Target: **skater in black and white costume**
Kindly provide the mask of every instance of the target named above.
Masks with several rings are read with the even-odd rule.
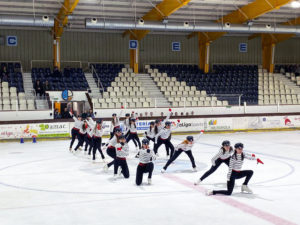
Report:
[[[234,147],[235,149],[233,154],[230,159],[228,175],[227,176],[227,190],[211,190],[206,193],[209,195],[217,195],[215,194],[231,195],[233,191],[236,179],[240,179],[244,177],[246,177],[245,181],[244,181],[242,186],[241,189],[242,192],[252,193],[252,190],[248,187],[248,183],[253,175],[253,171],[251,170],[241,170],[243,163],[243,162],[245,158],[251,160],[257,160],[257,164],[258,163],[264,164],[263,163],[260,159],[255,157],[255,154],[243,153],[243,149],[244,147],[242,143],[236,143]]]
[[[122,109],[119,115],[118,115],[115,113],[112,114],[112,119],[110,129],[110,139],[112,139],[114,135],[116,129],[120,129],[120,115],[121,115],[123,111]]]
[[[126,135],[124,135],[127,140],[130,134],[132,129],[131,128],[131,123],[132,119],[133,119],[137,120],[138,118],[136,113],[135,115],[133,111],[130,117],[130,114],[128,113],[125,115],[126,117],[123,123],[124,125],[124,134]],[[135,138],[131,138],[131,139],[133,142],[137,150],[138,147],[138,144],[136,139]],[[135,129],[136,131],[136,127],[135,125]],[[128,141],[127,142],[128,144]]]
[[[125,136],[121,135],[118,142],[115,146],[116,150],[116,158],[114,162],[114,177],[116,180],[118,173],[118,169],[120,169],[120,173],[122,173],[124,177],[125,178],[129,178],[129,169],[127,163],[126,158],[129,154],[129,147],[127,142],[126,144],[126,140]]]
[[[153,161],[155,160],[155,156],[154,151],[149,148],[149,140],[147,139],[143,139],[142,142],[142,148],[139,152],[138,154],[139,156],[139,162],[136,173],[136,185],[141,185],[143,179],[143,175],[144,173],[148,173],[148,184],[151,184],[152,182],[152,175],[154,167]]]
[[[151,121],[153,122],[150,122],[150,125],[147,131],[145,131],[145,133],[144,137],[150,141],[153,141],[151,142],[155,143],[155,134],[156,136],[155,131],[155,122]]]
[[[119,144],[119,139],[122,134],[121,130],[120,128],[116,128],[114,134],[113,138],[111,139],[110,140],[108,144],[106,145],[107,149],[106,148],[107,155],[114,159],[109,163],[104,166],[104,171],[107,171],[109,167],[113,165],[116,157],[116,149],[115,147],[118,142]]]
[[[94,133],[95,123],[92,118],[87,118],[86,123],[87,121],[88,126],[87,131],[85,138],[86,145],[85,146],[84,152],[85,154],[87,153],[87,149],[89,148],[88,153],[88,155],[91,155],[91,151],[93,147],[93,139]]]
[[[87,133],[88,125],[86,120],[84,120],[80,128],[79,133],[79,141],[75,149],[73,150],[75,151],[82,146],[83,146],[84,141],[86,133]]]
[[[185,152],[189,158],[192,164],[193,171],[197,171],[195,161],[191,150],[196,140],[197,141],[198,141],[203,132],[201,132],[195,141],[193,136],[187,136],[185,140],[180,144],[176,146],[175,152],[171,158],[168,161],[161,171],[163,173],[165,172],[170,164],[177,159],[178,156],[183,152]]]
[[[141,149],[141,144],[137,133],[136,120],[133,118],[131,118],[130,121],[129,130],[129,134],[126,140],[126,141],[128,144],[130,140],[135,140],[138,144],[139,149]]]
[[[165,144],[170,150],[171,148],[170,158],[173,156],[174,152],[174,147],[172,143],[171,142],[170,137],[172,130],[176,129],[178,127],[180,120],[178,120],[176,127],[171,128],[171,122],[169,121],[165,122],[165,127],[159,131],[159,133],[155,135],[155,142],[154,151],[156,155],[159,147],[163,144]]]
[[[72,147],[77,136],[79,142],[79,132],[81,125],[82,127],[83,122],[81,116],[77,116],[79,117],[77,119],[76,116],[71,112],[69,112],[75,123],[74,122],[74,126],[71,131],[71,137],[72,137],[69,150],[72,151]]]
[[[226,140],[222,142],[222,146],[218,153],[211,159],[212,164],[211,168],[202,175],[201,178],[196,181],[195,184],[196,185],[200,184],[202,181],[216,171],[221,164],[224,163],[228,166],[229,166],[230,158],[233,152],[233,148],[230,146],[230,142],[227,140]]]
[[[102,145],[102,138],[104,131],[102,125],[103,121],[104,120],[100,119],[99,120],[98,119],[94,128],[93,145],[93,159],[92,157],[93,162],[95,162],[96,156],[96,151],[98,150],[100,154],[103,161],[104,163],[105,161],[105,157],[101,149]]]

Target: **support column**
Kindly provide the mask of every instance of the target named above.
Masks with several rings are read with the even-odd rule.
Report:
[[[130,49],[130,67],[133,69],[134,73],[138,73],[139,63],[138,61],[139,55],[138,49]]]
[[[203,73],[208,73],[209,71],[209,61],[210,47],[210,43],[207,38],[202,33],[198,33],[198,38],[199,56],[199,68],[205,72]]]
[[[262,59],[263,69],[267,69],[267,71],[273,73],[274,71],[274,64],[275,48],[275,44],[272,37],[268,34],[263,34],[262,37]]]
[[[53,62],[54,66],[58,67],[59,70],[61,65],[60,52],[60,38],[56,38],[58,37],[54,38],[53,43]]]

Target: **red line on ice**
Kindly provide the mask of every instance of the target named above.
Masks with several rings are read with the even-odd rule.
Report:
[[[211,197],[231,206],[239,209],[246,213],[248,213],[262,219],[277,225],[297,225],[294,223],[286,220],[270,213],[264,211],[245,204],[237,201],[227,196],[215,195]],[[164,174],[164,176],[172,180],[185,186],[193,189],[199,192],[204,193],[206,192],[206,189],[200,186],[195,186],[193,183],[170,174]]]

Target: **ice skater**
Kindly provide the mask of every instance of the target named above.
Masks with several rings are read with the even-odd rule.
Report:
[[[131,118],[130,121],[129,130],[129,134],[126,140],[127,143],[131,142],[129,141],[131,140],[135,140],[138,144],[138,148],[141,149],[141,144],[137,133],[136,120],[133,118]]]
[[[234,147],[235,149],[233,154],[230,159],[228,175],[227,176],[227,190],[209,190],[206,195],[214,195],[218,194],[227,195],[231,195],[233,191],[235,185],[235,181],[236,179],[240,179],[246,176],[245,180],[242,185],[241,190],[243,192],[249,193],[253,193],[251,189],[248,187],[248,183],[253,175],[253,171],[251,170],[241,170],[243,163],[243,162],[245,158],[251,160],[257,160],[257,164],[258,163],[264,164],[263,163],[260,159],[255,157],[255,154],[243,153],[244,144],[240,143],[236,143]]]
[[[114,179],[116,179],[118,175],[118,170],[123,174],[124,178],[129,178],[129,169],[127,163],[126,158],[129,154],[129,147],[127,142],[125,136],[121,135],[120,137],[119,135],[119,140],[117,144],[115,145],[116,151],[116,158],[114,161]]]
[[[76,116],[71,112],[69,112],[75,123],[74,122],[74,126],[71,131],[71,137],[72,137],[69,149],[71,153],[72,151],[72,147],[75,141],[76,138],[76,136],[79,142],[79,132],[81,125],[82,127],[83,122],[81,116],[77,116],[79,117],[77,119]]]
[[[101,149],[102,145],[102,138],[104,131],[102,125],[103,121],[104,120],[100,119],[99,120],[98,119],[94,128],[93,145],[93,155],[92,159],[94,163],[96,159],[96,151],[98,150],[100,154],[103,161],[104,163],[105,161],[105,157]]]
[[[112,139],[114,135],[116,129],[120,129],[120,115],[121,115],[123,111],[122,109],[119,115],[118,115],[115,113],[112,114],[112,119],[110,129],[110,139]]]
[[[154,151],[149,148],[149,140],[147,139],[143,139],[142,142],[142,148],[139,152],[139,163],[137,167],[136,176],[136,185],[141,185],[143,179],[143,175],[144,173],[148,173],[148,184],[150,185],[152,182],[152,175],[154,167],[153,161],[155,160],[155,156]]]
[[[167,161],[166,165],[162,168],[161,172],[163,173],[166,172],[167,169],[170,164],[177,159],[178,156],[183,152],[185,152],[189,158],[191,162],[193,170],[193,171],[197,171],[195,161],[192,152],[192,148],[196,140],[197,142],[198,140],[203,133],[202,131],[198,136],[194,142],[194,136],[187,136],[185,140],[180,144],[176,146],[175,151],[175,152],[171,158]]]
[[[160,132],[155,135],[155,143],[154,150],[155,154],[157,154],[158,148],[163,144],[164,144],[171,150],[170,157],[170,158],[173,156],[174,152],[174,147],[172,143],[171,142],[170,137],[172,130],[177,129],[180,122],[180,120],[176,121],[178,122],[176,126],[172,128],[171,127],[171,123],[170,121],[166,121],[165,123],[165,127],[164,128],[160,130]]]
[[[84,120],[80,128],[79,133],[79,141],[77,145],[74,150],[76,153],[77,149],[78,149],[82,146],[83,146],[84,141],[86,133],[87,133],[88,125],[86,120]]]
[[[229,166],[230,158],[233,152],[233,148],[230,145],[230,141],[226,140],[222,142],[222,146],[217,154],[211,159],[212,164],[211,168],[202,175],[201,178],[197,180],[194,184],[197,185],[199,184],[206,178],[216,171],[221,164],[224,163],[228,166]]]
[[[116,149],[115,147],[117,143],[119,143],[120,136],[122,135],[121,129],[120,128],[116,128],[114,134],[114,136],[112,137],[107,145],[107,150],[106,148],[107,155],[114,159],[109,163],[104,166],[104,171],[107,171],[109,167],[113,165],[116,158]]]
[[[145,131],[145,133],[144,137],[150,141],[153,141],[151,142],[155,143],[155,123],[156,122],[152,121],[151,120],[150,125],[147,131]]]
[[[86,143],[85,145],[84,154],[87,154],[87,148],[88,150],[88,155],[91,155],[91,151],[93,147],[93,140],[95,124],[94,120],[91,118],[87,118],[86,123],[87,121],[88,126],[87,131],[85,138],[85,143]]]
[[[128,112],[126,115],[126,117],[123,123],[124,125],[124,134],[126,135],[124,135],[127,140],[131,132],[130,130],[131,126],[131,120],[133,119],[137,120],[138,119],[137,114],[134,114],[134,110],[131,114],[131,116]],[[138,144],[135,138],[130,139],[132,140],[136,148],[137,150],[138,148]]]

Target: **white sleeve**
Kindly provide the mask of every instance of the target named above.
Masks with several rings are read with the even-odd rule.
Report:
[[[212,165],[215,166],[215,163],[218,158],[222,155],[222,149],[220,149],[218,153],[211,159]]]
[[[161,125],[164,126],[165,122],[169,120],[172,113],[173,112],[169,112],[169,113],[165,119],[161,122]]]
[[[93,120],[91,119],[92,120],[87,120],[88,127],[89,126],[92,130],[95,126],[95,124]]]
[[[255,160],[256,158],[254,154],[246,153],[244,151],[244,157],[247,159],[251,160]]]
[[[163,133],[163,129],[161,129],[160,132],[155,135],[155,143],[157,143],[158,137]]]
[[[169,129],[174,130],[178,128],[179,127],[179,123],[177,123],[177,124],[174,128],[174,126]]]
[[[229,170],[227,176],[227,180],[229,181],[231,176],[234,162],[234,160],[231,156],[229,166]]]

